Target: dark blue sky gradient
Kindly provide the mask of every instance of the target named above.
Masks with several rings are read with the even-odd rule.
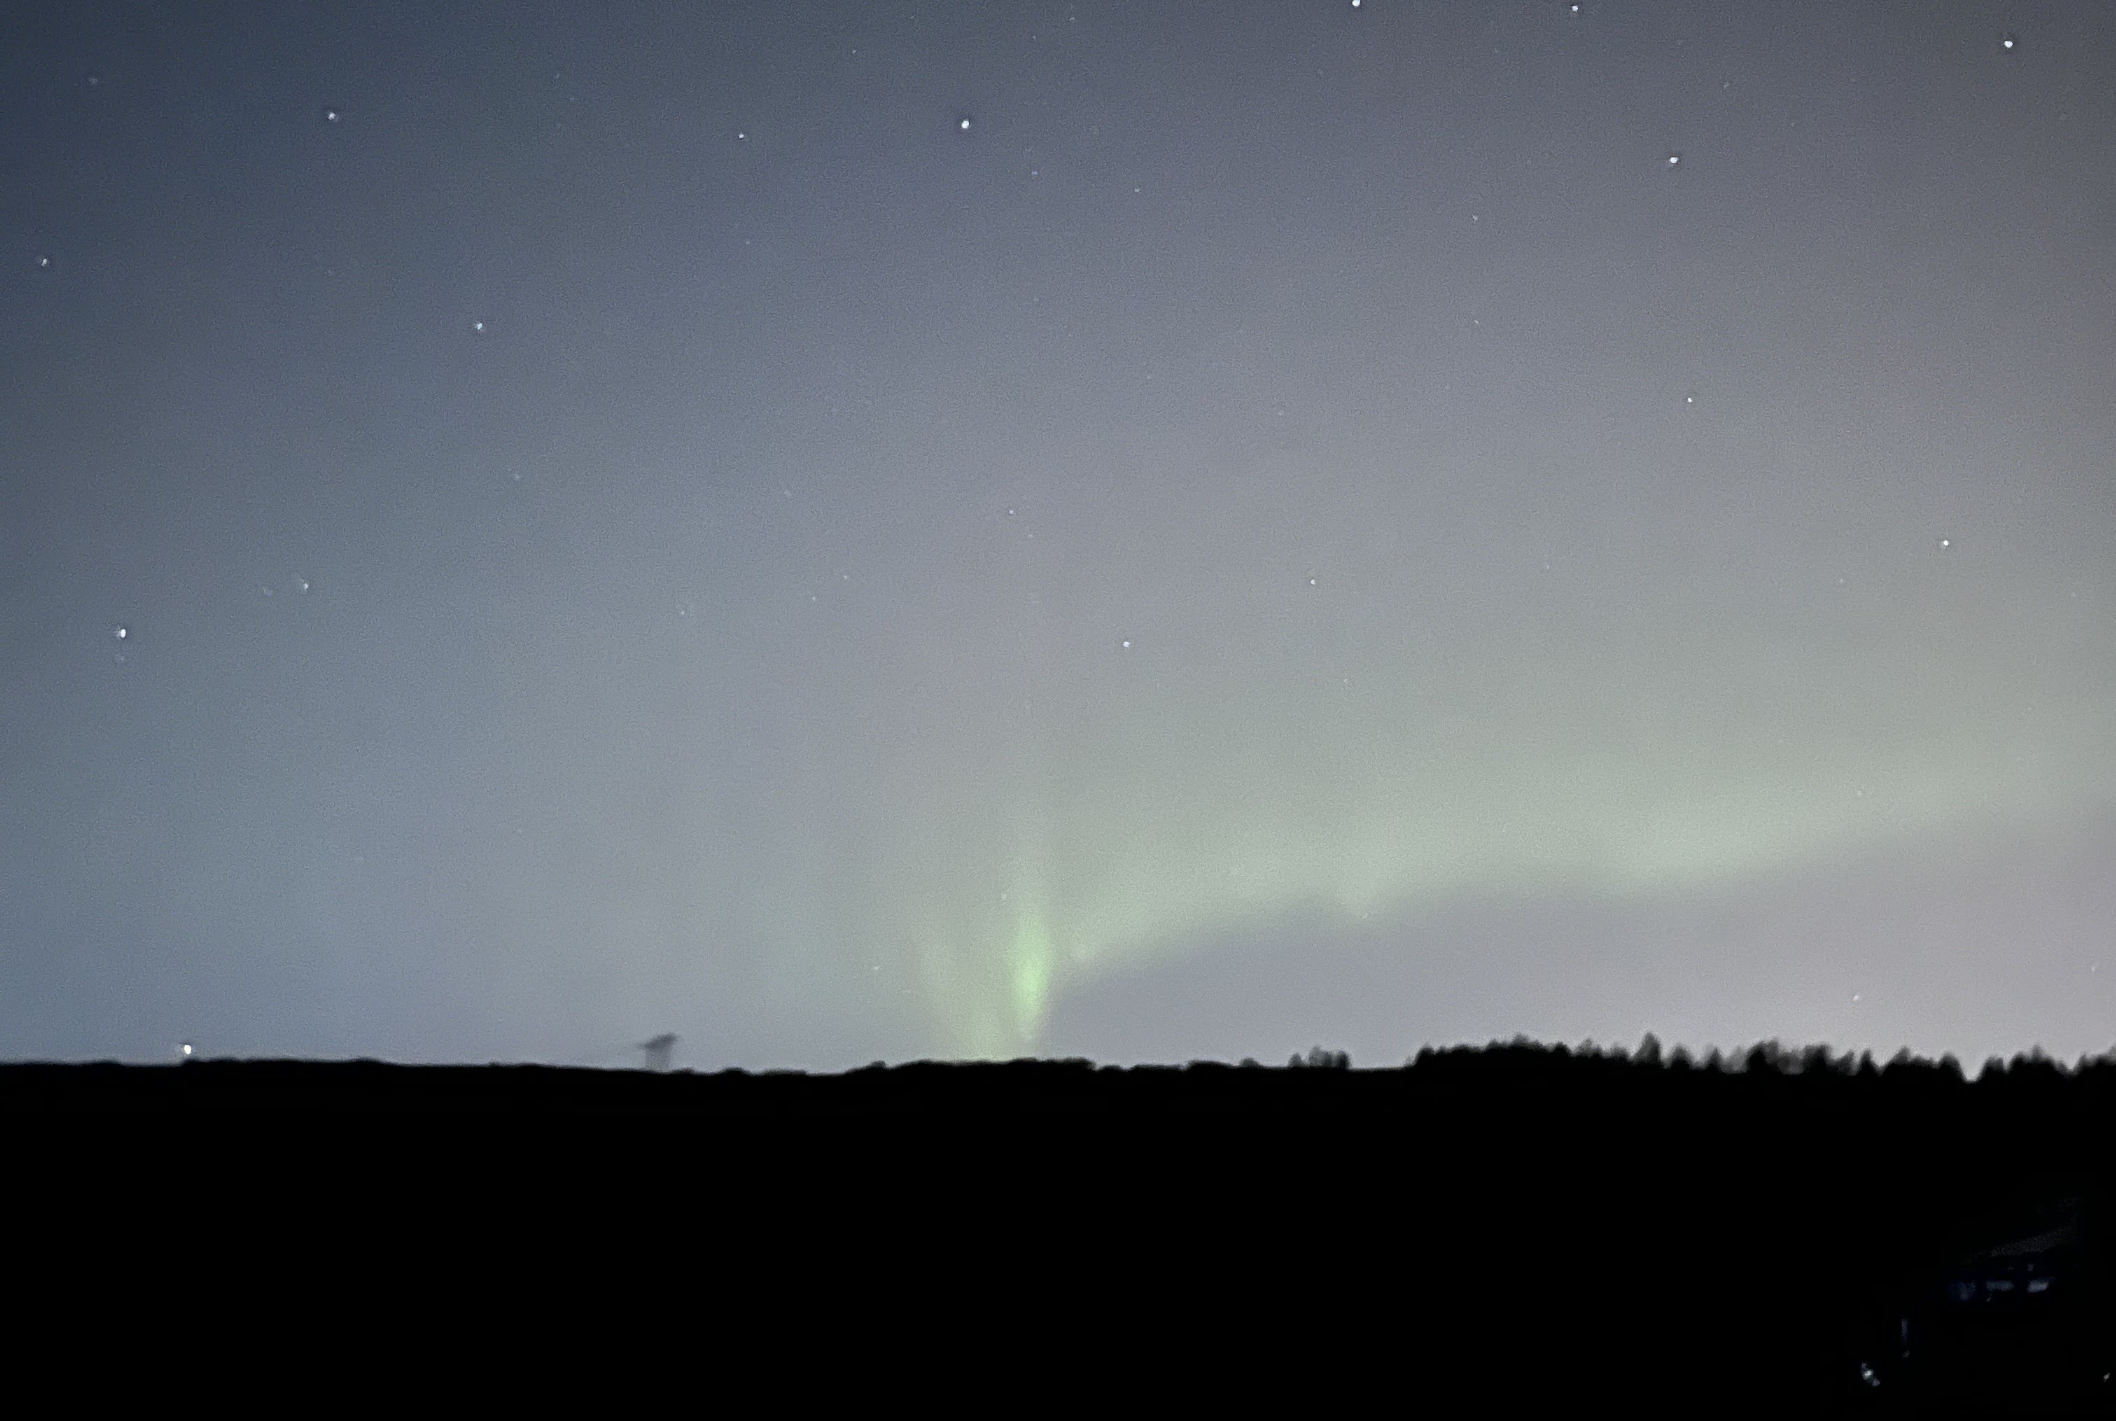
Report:
[[[213,1052],[603,1061],[666,1029],[686,1063],[827,1066],[932,1054],[1275,1055],[1319,1041],[1390,1061],[1428,1042],[1529,1034],[1732,1045],[1762,1037],[1924,1051],[2106,1050],[2116,1028],[2116,554],[2116,23],[2099,4],[1445,4],[61,5],[0,22],[0,1055],[164,1059],[181,1039]]]

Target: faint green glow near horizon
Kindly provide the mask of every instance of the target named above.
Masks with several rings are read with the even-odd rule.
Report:
[[[1352,922],[1366,915],[1414,916],[1460,894],[1663,896],[1711,890],[1790,870],[1982,835],[2054,826],[2116,803],[2116,700],[2091,672],[2066,685],[2061,668],[2034,665],[2031,637],[1966,642],[1904,632],[1863,654],[1724,635],[1628,658],[1586,653],[1513,662],[1514,698],[1481,720],[1397,686],[1395,702],[1418,711],[1345,728],[1316,713],[1313,741],[1290,740],[1259,694],[1118,709],[1105,735],[1073,745],[1064,775],[1040,774],[984,787],[1013,797],[994,817],[1040,822],[1044,832],[994,865],[1007,907],[998,918],[956,914],[964,931],[934,945],[931,1006],[948,1051],[977,1057],[1034,1053],[1054,994],[1111,966],[1145,961],[1296,909],[1321,905]],[[990,860],[991,847],[964,836],[932,849],[928,869]],[[962,881],[914,873],[937,903]],[[1655,707],[1650,725],[1635,724],[1639,706]]]

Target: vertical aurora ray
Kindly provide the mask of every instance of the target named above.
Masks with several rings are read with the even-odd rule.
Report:
[[[1054,956],[1049,928],[1040,912],[1024,909],[1019,916],[1009,959],[1015,1037],[1025,1049],[1032,1049],[1039,1042],[1048,1010]]]

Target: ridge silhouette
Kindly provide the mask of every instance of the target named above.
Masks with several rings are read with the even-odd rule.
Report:
[[[651,1158],[656,1188],[620,1211],[665,1269],[694,1268],[734,1290],[780,1277],[782,1240],[798,1239],[819,1258],[899,1246],[906,1278],[942,1255],[969,1269],[1005,1239],[1056,1289],[1136,1289],[1208,1330],[1219,1353],[1333,1360],[1334,1375],[1501,1402],[1774,1408],[1785,1414],[1930,1414],[1936,1409],[2107,1414],[2116,1364],[2110,1225],[2116,1151],[2116,1060],[2061,1063],[2031,1052],[1967,1075],[1958,1063],[1763,1044],[1699,1057],[1648,1037],[1634,1049],[1512,1043],[1424,1050],[1403,1067],[1360,1068],[1320,1045],[1281,1068],[1213,1063],[1119,1068],[1075,1060],[877,1065],[832,1075],[208,1060],[165,1066],[19,1064],[0,1067],[0,1115],[25,1157],[84,1161],[115,1148],[178,1162],[188,1229],[223,1246],[283,1246],[341,1218],[419,1238],[476,1179],[496,1238],[601,1239],[612,1159]],[[231,1195],[200,1182],[250,1176],[304,1180],[286,1193]],[[1277,1286],[1345,1303],[1288,1317],[1269,1300]]]

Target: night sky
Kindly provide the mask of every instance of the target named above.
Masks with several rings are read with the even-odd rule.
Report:
[[[0,53],[0,1057],[172,1059],[175,1052],[626,1064],[647,1035],[679,1033],[678,1065],[835,1067],[935,1055],[1277,1060],[1317,1043],[1390,1065],[1427,1044],[1512,1037],[1733,1047],[1766,1038],[1888,1053],[2104,1052],[2116,1038],[2116,16],[2105,3],[862,3],[57,5],[8,6]]]

